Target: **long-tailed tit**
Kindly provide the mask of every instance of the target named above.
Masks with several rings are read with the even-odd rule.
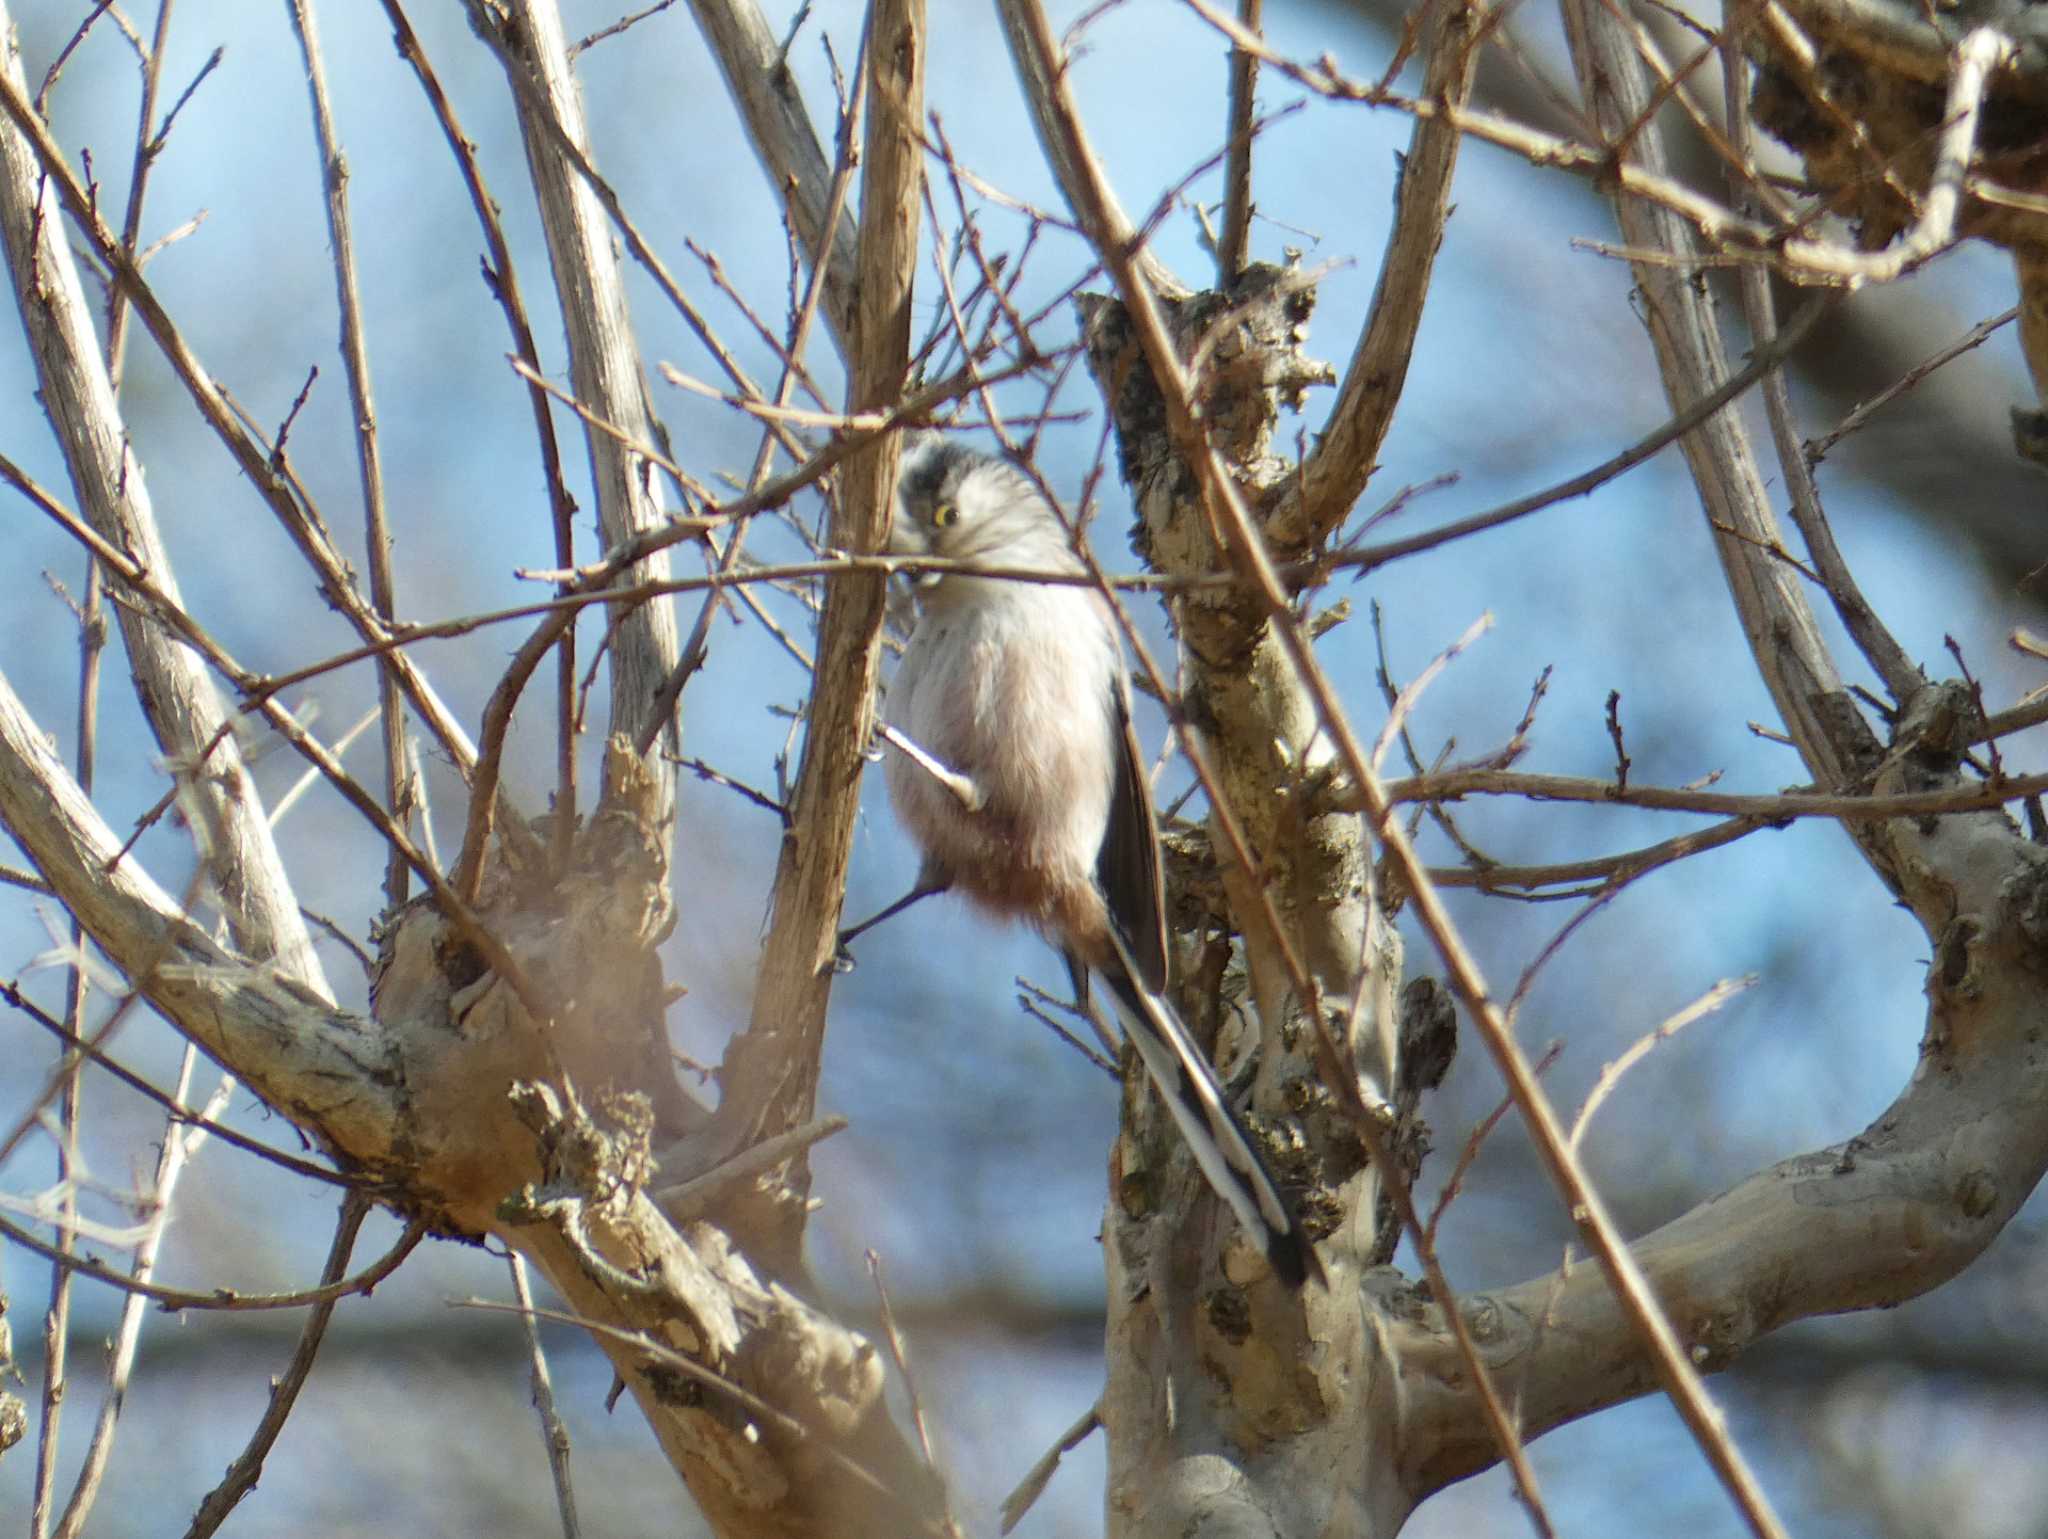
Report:
[[[1080,586],[944,574],[920,586],[920,617],[887,693],[886,721],[925,756],[891,753],[886,774],[892,804],[924,852],[918,885],[892,912],[934,892],[958,890],[986,912],[1027,921],[1061,952],[1084,1004],[1091,969],[1107,986],[1125,1030],[1208,1179],[1289,1285],[1298,1287],[1316,1260],[1308,1238],[1166,997],[1167,947],[1159,846],[1148,786],[1131,721],[1129,682],[1116,624],[1102,595]],[[1059,519],[1028,481],[1003,462],[932,437],[907,449],[898,487],[892,549],[975,561],[985,567],[1077,574],[1084,570]]]

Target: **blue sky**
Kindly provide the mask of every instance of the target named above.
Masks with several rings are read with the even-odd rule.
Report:
[[[1655,1223],[1767,1161],[1854,1133],[1901,1087],[1916,1057],[1926,945],[1834,828],[1806,823],[1655,875],[1591,925],[1539,984],[1520,1026],[1528,1044],[1564,1043],[1548,1088],[1569,1109],[1621,1048],[1722,978],[1756,972],[1758,986],[1638,1067],[1593,1133],[1589,1159],[1632,1224]],[[1013,977],[1058,978],[1049,952],[941,901],[875,932],[836,989],[824,1095],[855,1127],[819,1151],[814,1258],[827,1284],[865,1308],[864,1248],[881,1250],[898,1294],[933,1299],[993,1281],[1063,1306],[1100,1290],[1096,1233],[1115,1089],[1015,1010]],[[1414,722],[1423,749],[1479,753],[1510,733],[1541,666],[1556,668],[1526,768],[1605,774],[1604,700],[1618,689],[1640,780],[1768,791],[1804,778],[1793,755],[1748,730],[1770,720],[1681,464],[1669,453],[1589,498],[1333,591],[1357,611],[1321,648],[1363,726],[1380,722],[1368,604],[1381,605],[1394,668],[1410,678],[1484,612],[1494,628],[1431,689]],[[328,6],[320,15],[353,194],[405,614],[447,616],[533,596],[513,568],[554,562],[530,419],[478,269],[478,231],[416,88],[369,7]],[[1468,150],[1413,373],[1366,508],[1407,484],[1458,474],[1404,515],[1404,529],[1478,509],[1585,469],[1665,418],[1624,267],[1572,244],[1612,229],[1588,187],[1479,146]],[[299,470],[341,529],[359,522],[305,92],[281,6],[180,12],[167,78],[176,90],[221,43],[225,60],[188,106],[152,184],[145,241],[206,215],[150,272],[200,353],[261,422],[277,422],[316,363],[321,380],[291,439]],[[755,306],[779,315],[788,278],[778,217],[685,12],[673,10],[590,52],[582,68],[600,162],[640,224],[759,377],[772,361],[684,249],[686,235],[713,249]],[[133,340],[125,404],[189,604],[248,666],[273,671],[340,649],[346,633],[143,338]],[[1326,265],[1310,347],[1342,368],[1369,302],[1405,120],[1311,100],[1271,130],[1259,168],[1254,255]],[[1926,518],[1888,499],[1881,418],[1854,464],[1822,481],[1839,538],[1879,612],[1931,668],[1953,634],[1997,706],[2043,681],[2003,640],[2028,609]],[[1141,0],[1100,19],[1076,76],[1086,116],[1127,206],[1142,211],[1221,143],[1222,48],[1185,8]],[[665,961],[690,992],[670,1021],[679,1048],[710,1063],[745,1012],[776,849],[773,821],[719,788],[686,779],[676,863],[685,908]],[[1097,1376],[1086,1346],[990,1336],[930,1345],[944,1444],[970,1509],[987,1507],[1089,1400]],[[1737,1531],[1665,1405],[1652,1400],[1543,1439],[1536,1460],[1564,1532]],[[259,1289],[307,1280],[324,1251],[330,1201],[209,1148],[188,1178],[165,1275]],[[1021,199],[1055,203],[989,14],[936,4],[929,93],[964,164]],[[766,788],[807,681],[760,628],[718,623],[711,666],[684,698],[685,751]],[[206,1489],[255,1416],[266,1366],[249,1361],[245,1386],[217,1385],[219,1425],[138,1391],[127,1457],[105,1499],[106,1533],[153,1532]],[[71,745],[72,629],[40,573],[79,584],[77,553],[17,502],[0,594],[0,668],[49,730]],[[413,16],[484,155],[552,373],[567,374],[500,74],[446,5]],[[1465,1288],[1507,1282],[1553,1266],[1567,1226],[1504,1130],[1446,1228],[1451,1276]],[[639,1430],[602,1417],[595,1357],[564,1337],[565,1380],[611,1532],[632,1532],[672,1491]],[[303,902],[361,936],[375,912],[382,858],[324,792],[284,827]],[[1686,825],[1642,814],[1500,806],[1463,810],[1464,830],[1501,859],[1564,859],[1652,842]],[[1785,1410],[1754,1385],[1730,1387],[1738,1431],[1804,1533],[1856,1532],[1856,1514]],[[123,187],[134,65],[102,36],[73,61],[55,103],[64,142],[91,145],[103,187]],[[447,1296],[507,1291],[495,1262],[443,1244],[351,1312],[369,1333],[442,1317]],[[110,660],[100,804],[119,828],[162,790],[117,658]],[[2010,274],[1993,254],[1960,251],[1911,281],[1908,298],[1963,328],[2010,302]],[[1334,9],[1274,3],[1268,26],[1278,47],[1376,74],[1388,37]],[[1456,911],[1496,985],[1508,984],[1566,912],[1462,897]],[[58,489],[66,486],[11,321],[0,344],[0,448]],[[303,1502],[349,1533],[349,1489],[301,1442],[251,1501],[244,1532],[267,1532]],[[692,469],[746,471],[755,435],[719,408],[656,385],[657,402]],[[871,785],[847,907],[862,914],[903,890],[916,862]],[[513,626],[420,651],[468,723],[522,630]],[[130,1097],[96,1086],[89,1149],[104,1179],[126,1181],[156,1126]],[[1497,1474],[1445,1494],[1412,1528],[1424,1536],[1522,1531]],[[1090,1533],[1101,1488],[1099,1440],[1070,1461],[1025,1533]],[[821,33],[851,61],[860,7],[818,3],[791,57],[814,107],[831,99]],[[1430,1115],[1448,1152],[1500,1093],[1471,1044]],[[647,360],[708,375],[702,352],[639,273],[631,294]],[[1078,486],[1101,430],[1093,393],[1076,378],[1061,403],[1090,417],[1050,436],[1045,464],[1056,485]],[[494,1434],[419,1388],[417,1436],[489,1466]],[[2027,393],[2009,333],[1952,366],[1990,399]],[[45,1269],[0,1253],[19,1351],[34,1355]],[[550,774],[545,706],[534,698],[518,730],[514,786],[537,806]],[[0,900],[0,970],[11,974],[50,942],[34,902]],[[0,1108],[41,1082],[49,1046],[18,1021],[0,1071]],[[1047,234],[1024,291],[1048,299],[1089,266],[1074,238]],[[368,706],[369,676],[359,669],[306,692],[330,737]],[[1159,254],[1197,282],[1208,270],[1190,212],[1161,225]],[[137,1022],[120,1049],[141,1070],[167,1075],[177,1044],[159,1023]],[[39,73],[78,5],[18,17],[31,72]],[[1122,490],[1108,482],[1096,539],[1105,560],[1127,566]],[[180,832],[160,828],[140,848],[167,885],[190,869]],[[4,1173],[17,1195],[49,1180],[47,1147],[29,1147]],[[1976,1401],[1957,1395],[1926,1415],[1967,1440]],[[404,1489],[408,1436],[361,1468]],[[440,768],[435,803],[444,852],[461,808]],[[290,1131],[241,1095],[236,1120],[281,1143]],[[377,1406],[375,1354],[335,1372]],[[29,1461],[0,1460],[0,1507],[19,1501]],[[298,769],[276,751],[257,770],[273,795]],[[572,34],[612,20],[608,7],[567,5]],[[2038,732],[2008,745],[2008,765],[2040,768]],[[362,999],[345,954],[328,951],[338,988]],[[990,212],[989,239],[1014,244],[1022,221]],[[347,1414],[338,1385],[300,1415]],[[1261,104],[1286,108],[1300,93],[1269,78]],[[1172,648],[1157,610],[1140,617],[1155,648]],[[804,611],[771,596],[778,619],[803,635]],[[153,1318],[149,1333],[209,1330]]]

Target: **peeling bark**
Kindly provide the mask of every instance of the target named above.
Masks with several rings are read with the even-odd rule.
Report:
[[[1174,609],[1185,652],[1182,707],[1261,867],[1253,872],[1231,857],[1212,824],[1210,841],[1176,840],[1173,873],[1220,883],[1225,905],[1209,904],[1202,928],[1220,947],[1200,990],[1183,988],[1188,1018],[1220,1026],[1217,1056],[1226,1084],[1250,1078],[1253,1122],[1329,1265],[1333,1290],[1279,1291],[1250,1256],[1218,1244],[1216,1209],[1168,1121],[1141,1084],[1128,1088],[1105,1239],[1109,1262],[1109,1375],[1100,1413],[1110,1441],[1110,1531],[1123,1535],[1392,1534],[1412,1504],[1392,1457],[1398,1375],[1373,1322],[1355,1306],[1359,1276],[1391,1255],[1397,1231],[1361,1145],[1316,1071],[1312,1039],[1259,898],[1262,888],[1339,1034],[1355,1026],[1357,1064],[1385,1097],[1394,1093],[1400,942],[1375,903],[1368,847],[1359,817],[1327,806],[1318,788],[1331,757],[1310,702],[1256,601],[1227,589],[1191,591]],[[1176,345],[1197,379],[1203,421],[1256,504],[1269,507],[1288,489],[1290,465],[1270,450],[1279,415],[1332,373],[1301,351],[1314,291],[1296,271],[1254,265],[1227,289],[1163,302]],[[1118,303],[1089,295],[1081,303],[1091,366],[1113,414],[1122,469],[1140,512],[1132,542],[1155,568],[1170,573],[1212,572],[1225,563],[1192,475],[1173,447],[1157,386]],[[1403,1087],[1414,1149],[1425,1141]],[[1228,960],[1236,934],[1243,935],[1243,963]],[[1347,1010],[1364,974],[1358,1021]],[[1224,1000],[1240,978],[1243,1009]]]

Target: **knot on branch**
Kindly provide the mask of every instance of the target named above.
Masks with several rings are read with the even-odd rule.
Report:
[[[1884,792],[1933,791],[1956,785],[1965,752],[1976,739],[1985,719],[1975,693],[1968,685],[1955,681],[1943,681],[1920,688],[1904,704],[1892,730],[1890,746],[1872,779],[1875,788]]]
[[[645,1186],[652,1169],[651,1140],[654,1119],[648,1097],[636,1092],[611,1092],[600,1097],[597,1116],[587,1109],[572,1084],[556,1088],[543,1083],[521,1081],[507,1093],[513,1112],[535,1137],[542,1169],[540,1187],[528,1186],[516,1201],[531,1211],[545,1204],[547,1192],[573,1193],[579,1200],[615,1206]]]
[[[883,1401],[886,1377],[883,1356],[868,1339],[849,1330],[821,1330],[778,1285],[771,1285],[779,1305],[746,1337],[734,1365],[739,1377],[763,1385],[802,1384],[808,1387],[807,1427],[835,1439],[854,1438]]]
[[[585,824],[571,832],[537,827],[538,838],[504,841],[488,870],[476,908],[481,927],[519,970],[519,988],[502,977],[465,931],[425,896],[391,914],[381,929],[379,969],[370,993],[394,1090],[392,1112],[407,1164],[399,1179],[447,1208],[458,1228],[487,1228],[501,1198],[539,1175],[534,1138],[507,1097],[515,1082],[549,1086],[562,1095],[572,1083],[596,1105],[624,1108],[634,1092],[665,1137],[676,1137],[698,1119],[675,1077],[664,1022],[667,994],[655,948],[674,924],[651,778],[622,742],[615,741],[608,756],[606,793]]]
[[[2034,861],[2018,869],[2007,881],[2002,895],[2004,910],[2012,915],[2014,923],[2025,944],[2022,961],[2034,975],[2048,974],[2048,861]]]
[[[1268,452],[1281,409],[1299,411],[1308,387],[1335,383],[1332,369],[1301,351],[1315,299],[1314,280],[1296,268],[1254,263],[1226,289],[1159,300],[1175,346],[1193,382],[1194,402],[1210,444],[1237,478],[1255,509],[1288,477],[1292,462]],[[1114,420],[1121,473],[1136,497],[1142,520],[1133,537],[1138,554],[1163,573],[1183,575],[1216,570],[1222,560],[1200,511],[1199,483],[1172,446],[1163,398],[1122,303],[1104,295],[1083,294],[1077,299],[1089,361]],[[1242,602],[1218,597],[1203,602]]]

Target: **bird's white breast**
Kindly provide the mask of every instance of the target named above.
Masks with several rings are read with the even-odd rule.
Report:
[[[1122,662],[1114,630],[1098,596],[1080,588],[951,579],[931,595],[888,692],[886,719],[935,758],[974,781],[986,805],[971,813],[927,772],[900,753],[888,756],[887,779],[896,812],[964,887],[999,887],[1009,878],[993,866],[1016,861],[1054,882],[1091,880],[1108,817],[1116,750],[1114,710]]]

